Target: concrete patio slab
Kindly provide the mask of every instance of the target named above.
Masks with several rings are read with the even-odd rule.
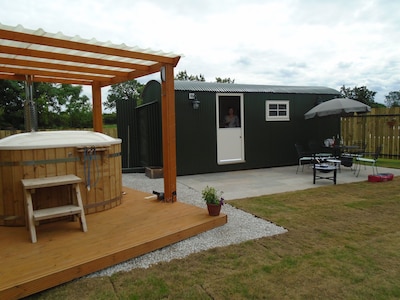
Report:
[[[226,172],[201,174],[182,176],[178,176],[177,182],[192,188],[197,191],[201,191],[207,185],[213,186],[220,190],[224,191],[223,195],[227,200],[232,199],[237,199],[255,196],[307,189],[334,184],[329,180],[320,180],[313,184],[313,173],[311,168],[306,166],[296,174],[296,170],[297,166],[257,169]],[[368,174],[372,174],[372,170],[370,166],[362,167],[358,177],[355,176],[353,170],[347,167],[342,166],[340,171],[337,174],[337,184],[341,184],[353,182],[368,181]],[[378,167],[379,173],[392,173],[396,176],[400,176],[400,169],[393,169]],[[374,185],[380,183],[370,183]]]

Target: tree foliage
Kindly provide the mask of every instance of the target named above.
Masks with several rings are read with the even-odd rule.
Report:
[[[400,90],[398,91],[392,91],[387,95],[385,95],[385,103],[387,107],[400,107]]]
[[[199,81],[204,82],[206,81],[204,75],[201,74],[197,75],[188,75],[186,70],[178,72],[179,73],[175,76],[175,80],[186,81]],[[231,83],[233,84],[235,80],[230,78],[226,78],[216,77],[215,79],[217,83]]]
[[[103,121],[105,125],[113,125],[117,123],[117,113],[115,112],[111,112],[113,113],[104,113],[103,116]]]
[[[175,77],[176,80],[187,81],[199,81],[204,82],[205,80],[204,75],[200,74],[198,75],[188,75],[186,70],[178,72],[178,73]]]
[[[235,80],[230,78],[231,77],[227,78],[223,78],[217,77],[215,78],[217,83],[231,83],[233,84]]]
[[[25,94],[24,87],[24,83],[18,81],[0,80],[0,105],[2,112],[0,115],[0,126],[3,128],[20,128],[21,123],[23,127],[24,122],[24,118],[23,105]]]
[[[80,95],[83,90],[81,86],[62,85],[60,91],[62,96],[65,103],[65,112],[68,116],[68,127],[74,128],[85,127],[91,127],[92,121],[93,120],[92,109],[89,98],[85,95]]]
[[[60,128],[65,128],[92,127],[92,108],[88,97],[80,94],[83,92],[82,86],[74,86],[67,84],[57,84],[33,82],[33,98],[37,112],[38,122],[39,129]],[[4,80],[0,80],[0,127],[5,128],[24,129],[24,103],[26,99],[26,94],[24,82]]]
[[[111,86],[111,88],[107,97],[107,101],[103,102],[104,107],[112,111],[116,109],[116,101],[119,100],[132,101],[136,101],[136,104],[139,105],[141,100],[140,96],[144,89],[144,85],[139,82],[135,80],[130,80],[119,84],[115,84]]]
[[[344,84],[340,89],[340,93],[342,97],[344,97],[355,100],[359,101],[372,107],[376,107],[383,106],[380,104],[375,102],[374,99],[376,92],[368,90],[367,87],[363,86],[359,87],[355,86],[353,89],[349,88],[346,88]]]

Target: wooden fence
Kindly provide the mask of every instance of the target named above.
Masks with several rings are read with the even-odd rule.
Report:
[[[377,146],[382,146],[382,157],[397,159],[400,159],[400,107],[396,107],[394,108],[373,108],[370,113],[351,117],[342,118],[341,127],[342,140],[345,145],[366,144],[366,152],[374,152]]]

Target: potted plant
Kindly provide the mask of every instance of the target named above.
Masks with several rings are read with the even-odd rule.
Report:
[[[215,187],[206,186],[202,191],[202,197],[205,201],[207,205],[208,211],[210,216],[218,216],[220,213],[221,207],[224,203],[224,199],[221,197],[223,193],[222,191],[218,191]]]

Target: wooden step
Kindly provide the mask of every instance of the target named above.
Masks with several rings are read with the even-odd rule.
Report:
[[[21,180],[24,190],[26,204],[27,218],[27,225],[30,232],[32,243],[36,243],[37,241],[35,223],[39,224],[38,221],[65,216],[76,215],[79,217],[82,231],[86,232],[87,230],[86,220],[80,191],[79,187],[79,183],[82,182],[82,179],[72,174],[68,175],[56,176],[51,177],[28,179],[23,179]],[[32,196],[36,189],[60,186],[67,186],[65,185],[71,186],[75,193],[76,202],[72,197],[71,202],[76,204],[65,205],[56,207],[52,207],[35,210],[33,209]]]
[[[38,221],[47,219],[60,217],[72,215],[75,215],[83,213],[81,207],[74,205],[66,205],[64,206],[63,206],[48,208],[36,210],[33,211],[33,215],[34,221]]]
[[[57,186],[72,184],[79,183],[83,180],[80,178],[74,175],[64,175],[62,176],[57,176],[40,178],[28,179],[22,179],[21,181],[25,189],[30,189],[41,188]]]

